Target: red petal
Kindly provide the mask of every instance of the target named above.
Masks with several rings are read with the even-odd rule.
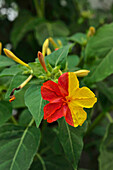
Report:
[[[66,115],[66,111],[65,113],[66,109],[65,110],[66,106],[64,105],[62,105],[60,109],[56,110],[47,120],[48,123],[51,123],[62,117]]]
[[[72,126],[74,126],[74,125],[71,113],[70,109],[68,107],[67,112],[65,118],[67,123]]]
[[[58,80],[58,84],[65,90],[66,94],[65,94],[67,97],[68,93],[68,73],[65,73],[61,75]]]
[[[48,80],[50,81],[48,81],[42,84],[44,85],[41,87],[41,94],[43,99],[46,100],[50,101],[54,100],[58,97],[61,96],[60,90],[59,89],[58,84],[54,83],[55,82]]]
[[[44,119],[46,119],[52,115],[55,111],[61,108],[62,103],[48,103],[50,104],[46,104],[44,107]]]

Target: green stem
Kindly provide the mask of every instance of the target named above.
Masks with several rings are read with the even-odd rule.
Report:
[[[113,119],[110,114],[111,113],[107,113],[106,116],[111,124],[112,122],[113,124]]]
[[[37,153],[36,155],[42,164],[43,170],[47,170],[46,169],[45,163],[41,156]]]
[[[41,0],[41,4],[42,14],[43,18],[44,16],[45,10],[44,12],[45,8],[45,0]]]
[[[34,122],[34,120],[33,117],[28,125],[29,128]]]
[[[18,125],[18,123],[14,117],[13,115],[11,118],[11,119],[14,124],[14,125]]]
[[[99,124],[104,117],[105,117],[106,113],[102,112],[102,113],[98,115],[94,121],[88,129],[85,135],[86,135],[86,136],[90,134],[93,129]]]
[[[34,4],[36,9],[37,15],[38,17],[42,18],[43,17],[42,12],[40,6],[38,2],[38,0],[34,0]]]

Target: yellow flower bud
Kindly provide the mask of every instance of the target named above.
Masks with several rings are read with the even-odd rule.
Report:
[[[58,46],[55,42],[51,36],[49,39],[49,40],[54,47],[57,48],[58,48]]]
[[[47,48],[47,55],[51,54],[51,52],[50,48]]]
[[[61,40],[58,39],[57,41],[60,47],[62,47],[62,43]]]
[[[87,33],[88,37],[89,37],[93,36],[95,33],[96,32],[94,27],[92,25],[89,29],[88,34]]]
[[[2,43],[0,41],[0,56],[2,53]]]
[[[45,58],[45,55],[47,51],[47,49],[49,45],[49,39],[46,39],[43,44],[42,49],[42,53]]]
[[[73,73],[75,73],[77,77],[82,77],[87,76],[90,71],[88,70],[79,70],[75,72]]]
[[[18,63],[27,67],[30,69],[30,66],[21,60],[17,57],[9,50],[4,48],[4,52],[6,55],[7,56],[12,59]]]

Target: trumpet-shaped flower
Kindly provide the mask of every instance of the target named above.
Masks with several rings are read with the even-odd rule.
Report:
[[[51,123],[64,116],[67,123],[72,126],[77,127],[79,124],[80,126],[83,124],[87,117],[87,113],[82,109],[85,108],[91,108],[96,103],[97,99],[95,96],[95,95],[89,88],[85,87],[79,88],[79,82],[75,73],[69,72],[61,75],[58,80],[58,84],[50,80],[42,84],[44,85],[41,88],[41,94],[43,99],[49,101],[49,103],[45,105],[44,110],[44,119],[47,119],[47,122]]]

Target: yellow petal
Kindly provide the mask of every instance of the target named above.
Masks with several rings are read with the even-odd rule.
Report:
[[[74,107],[75,104],[75,106],[86,107],[84,108],[89,108],[93,107],[93,105],[97,102],[97,98],[96,98],[94,93],[88,88],[87,87],[83,87],[81,88],[80,88],[74,91],[73,92],[71,103]]]
[[[77,119],[79,125],[81,126],[87,118],[87,113],[82,109],[84,108],[78,108],[76,115]]]
[[[68,87],[69,97],[71,97],[73,93],[73,89],[75,91],[78,87],[79,89],[79,82],[76,75],[74,74],[76,73],[70,72],[69,71],[68,76],[69,86]]]
[[[74,127],[77,127],[79,124],[81,126],[87,118],[87,113],[82,109],[84,108],[78,107],[73,107],[73,104],[72,106],[71,101],[68,105],[71,112],[72,117],[74,125]]]

